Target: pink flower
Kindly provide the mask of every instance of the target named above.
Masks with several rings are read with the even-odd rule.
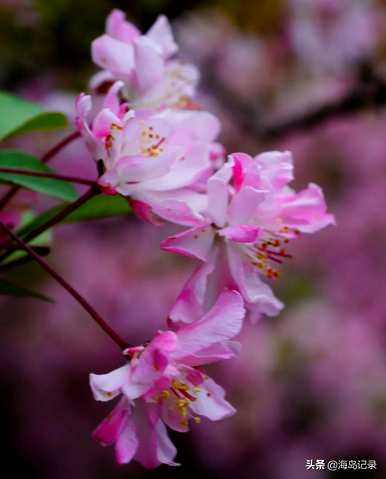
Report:
[[[162,463],[173,465],[176,451],[168,436],[165,424],[172,429],[181,432],[189,431],[189,420],[200,423],[202,415],[215,422],[232,414],[236,411],[224,398],[224,390],[205,374],[201,366],[211,362],[234,357],[238,345],[229,340],[239,333],[245,313],[241,296],[236,291],[223,291],[215,305],[200,320],[175,330],[160,331],[148,345],[129,348],[125,353],[132,358],[128,364],[107,374],[101,375],[90,374],[90,383],[95,399],[101,401],[108,401],[118,396],[122,396],[114,410],[95,430],[93,437],[103,445],[115,444],[116,458],[118,463],[128,463],[134,458],[148,468],[156,467]]]
[[[288,185],[293,178],[292,158],[290,152],[266,152],[253,158],[243,153],[231,154],[229,161],[215,174],[208,180],[208,203],[201,219],[193,228],[169,238],[162,243],[163,249],[196,258],[204,262],[196,271],[184,289],[171,315],[172,320],[186,322],[203,306],[208,305],[208,291],[217,291],[229,286],[240,291],[251,314],[251,319],[255,319],[262,313],[275,316],[283,306],[274,296],[270,288],[259,279],[263,275],[273,280],[279,276],[276,266],[291,256],[286,251],[287,243],[301,233],[312,233],[330,224],[334,224],[334,217],[326,212],[326,206],[321,189],[313,183],[297,194]],[[210,287],[206,283],[210,279]]]
[[[178,48],[174,40],[169,23],[166,17],[162,15],[158,17],[155,23],[145,35],[141,35],[138,29],[132,24],[126,21],[123,11],[116,9],[107,17],[106,28],[106,34],[99,37],[92,43],[92,56],[95,63],[105,70],[94,77],[91,83],[92,87],[96,89],[105,82],[123,81],[125,85],[123,94],[133,107],[185,106],[194,94],[198,76],[195,66],[184,64],[172,59]]]
[[[204,196],[195,191],[212,173],[212,161],[213,152],[217,145],[214,141],[220,129],[219,120],[208,112],[188,110],[165,110],[153,113],[148,111],[135,112],[127,109],[127,104],[120,104],[116,95],[122,83],[116,82],[105,97],[104,106],[89,127],[87,117],[91,109],[91,97],[84,95],[79,96],[77,103],[77,124],[91,152],[97,160],[102,160],[105,172],[98,182],[108,192],[121,194],[131,198],[134,208],[141,217],[151,220],[152,213],[179,223],[191,225],[191,212],[203,207]]]

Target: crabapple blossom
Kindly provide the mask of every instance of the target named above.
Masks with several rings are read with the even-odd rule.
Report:
[[[220,129],[219,121],[210,113],[203,111],[165,109],[157,112],[128,110],[127,104],[120,104],[117,93],[122,86],[121,82],[117,82],[111,88],[104,101],[104,105],[95,118],[90,128],[87,118],[91,110],[91,97],[83,94],[77,99],[77,125],[96,160],[102,160],[105,172],[98,181],[101,186],[108,193],[119,193],[130,198],[137,215],[154,222],[154,213],[169,220],[191,225],[191,213],[203,207],[204,196],[198,192],[213,171],[213,159],[218,157],[219,146],[215,141]]]
[[[299,192],[294,191],[287,185],[293,180],[293,168],[292,157],[289,152],[264,152],[254,158],[242,152],[230,155],[229,161],[208,180],[207,206],[201,218],[192,228],[169,238],[162,243],[162,249],[197,258],[203,262],[188,282],[171,314],[171,320],[187,322],[209,301],[208,294],[214,294],[223,287],[230,287],[240,291],[249,310],[251,319],[255,319],[262,313],[275,316],[283,306],[274,296],[270,288],[261,279],[261,275],[273,280],[279,276],[278,265],[291,256],[287,252],[287,243],[302,233],[313,233],[334,222],[334,216],[327,213],[323,193],[317,185],[311,184],[305,189]]]
[[[176,451],[168,436],[165,424],[175,431],[184,432],[189,431],[189,421],[200,423],[201,415],[215,422],[232,414],[236,411],[224,398],[224,390],[203,372],[202,366],[212,362],[233,357],[238,349],[237,343],[229,341],[239,333],[245,312],[241,296],[236,291],[224,290],[213,307],[202,317],[198,320],[175,330],[159,331],[151,342],[145,345],[128,348],[125,353],[130,359],[129,363],[107,374],[100,375],[90,374],[90,385],[96,400],[105,401],[121,396],[120,401],[112,412],[94,431],[93,437],[103,445],[115,444],[116,459],[118,463],[128,463],[134,458],[148,468],[156,467],[162,463],[173,465]]]
[[[124,82],[122,93],[133,108],[188,107],[194,94],[199,75],[197,70],[193,65],[185,64],[173,59],[174,54],[178,51],[168,20],[164,15],[159,16],[154,24],[146,34],[142,35],[136,27],[125,19],[125,13],[115,8],[106,19],[106,33],[93,41],[92,46],[92,55],[94,62],[104,70],[93,77],[91,87],[96,90],[102,85],[120,80]]]

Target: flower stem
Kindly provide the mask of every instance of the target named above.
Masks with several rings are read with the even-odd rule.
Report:
[[[48,229],[55,225],[59,223],[64,219],[71,213],[77,209],[93,197],[99,194],[100,192],[98,188],[95,184],[75,201],[69,204],[65,207],[53,217],[46,222],[42,224],[35,229],[31,231],[24,237],[24,241],[30,241],[35,238]]]
[[[70,176],[57,174],[53,173],[36,171],[32,170],[18,168],[14,168],[0,167],[0,173],[9,173],[16,174],[46,178],[55,179],[70,182],[87,185],[91,186],[95,184],[95,181],[87,179]]]
[[[116,333],[103,319],[85,299],[61,276],[43,259],[29,246],[20,238],[9,229],[4,223],[0,222],[0,228],[5,232],[31,257],[69,293],[89,314],[103,331],[122,349],[126,349],[128,346],[127,342]]]
[[[81,135],[77,130],[66,137],[53,147],[49,150],[41,157],[41,162],[46,163],[62,149]],[[9,189],[7,193],[0,199],[0,210],[2,210],[16,194],[20,190],[20,186],[15,185]]]
[[[90,199],[98,194],[99,194],[99,190],[95,184],[75,201],[71,203],[65,207],[54,216],[39,226],[28,233],[23,239],[26,242],[31,241],[45,231],[55,225],[59,223],[66,217],[85,203]],[[10,249],[0,256],[0,263],[9,256],[12,252]],[[1,245],[2,248],[7,249],[10,245],[11,242]]]

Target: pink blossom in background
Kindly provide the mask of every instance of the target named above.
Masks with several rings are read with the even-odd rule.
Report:
[[[317,301],[306,301],[282,316],[282,321],[275,323],[271,321],[261,321],[255,326],[246,326],[240,338],[243,345],[239,355],[231,362],[224,364],[220,373],[221,381],[238,401],[237,420],[195,429],[194,433],[199,450],[208,465],[216,470],[228,471],[230,476],[240,470],[240,477],[247,478],[253,471],[263,476],[285,478],[291,469],[293,477],[307,477],[304,472],[305,457],[334,457],[338,455],[355,455],[356,451],[368,448],[382,465],[386,455],[385,443],[386,425],[382,406],[386,391],[384,354],[382,341],[359,316],[353,316],[331,306]],[[255,397],[251,397],[251,388],[258,393]],[[206,446],[208,439],[211,444],[210,452]],[[248,436],[247,446],[242,440]]]
[[[211,68],[218,77],[231,92],[237,95],[242,99],[253,99],[259,103],[259,96],[272,85],[272,75],[277,57],[275,50],[270,44],[263,42],[254,34],[246,34],[231,23],[229,19],[215,11],[200,12],[192,13],[179,20],[176,26],[177,37],[181,45],[181,49],[200,66],[205,77],[205,70]]]
[[[306,68],[311,70],[317,75],[325,72],[344,73],[345,69],[369,56],[374,49],[377,39],[377,20],[373,0],[291,0],[291,4],[293,15],[290,22],[290,30],[294,49]]]

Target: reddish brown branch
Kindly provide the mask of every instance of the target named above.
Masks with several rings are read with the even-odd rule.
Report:
[[[103,331],[123,350],[129,346],[126,341],[117,334],[82,296],[61,276],[43,259],[29,246],[20,238],[15,234],[4,224],[0,222],[0,228],[10,236],[14,242],[15,242],[32,258],[72,296],[87,312]]]

